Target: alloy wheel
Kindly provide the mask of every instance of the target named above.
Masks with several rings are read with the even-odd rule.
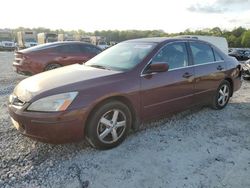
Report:
[[[126,127],[126,117],[124,113],[120,110],[116,109],[112,109],[104,114],[100,119],[98,123],[97,130],[97,134],[100,141],[104,143],[111,144],[115,142],[120,138],[121,138],[125,131]]]
[[[229,98],[230,90],[228,86],[229,85],[223,84],[225,85],[222,85],[219,91],[218,100],[217,100],[219,105],[222,106],[224,106],[227,102]]]

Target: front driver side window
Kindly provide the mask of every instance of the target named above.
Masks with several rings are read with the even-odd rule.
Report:
[[[169,65],[169,69],[174,69],[184,67],[188,65],[188,57],[185,43],[181,42],[177,42],[177,43],[168,44],[159,51],[156,56],[152,59],[152,63],[160,62],[162,63],[166,63]]]

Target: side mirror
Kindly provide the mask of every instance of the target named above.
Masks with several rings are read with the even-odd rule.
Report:
[[[157,62],[156,63],[150,64],[147,69],[146,72],[147,73],[153,73],[164,72],[168,71],[169,67],[169,65],[167,63]]]

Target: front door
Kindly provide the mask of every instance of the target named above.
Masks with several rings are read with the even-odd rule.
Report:
[[[141,79],[141,89],[142,109],[142,113],[145,120],[149,119],[154,118],[185,109],[192,105],[192,101],[194,89],[194,68],[189,66],[189,60],[186,45],[184,42],[175,42],[166,45],[155,55],[151,62],[152,64],[162,62],[169,64],[169,70],[165,72],[153,74],[142,74]]]

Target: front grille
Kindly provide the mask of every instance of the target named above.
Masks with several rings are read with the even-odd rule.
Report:
[[[12,43],[5,43],[5,46],[8,47],[12,47]]]
[[[9,100],[10,104],[14,105],[15,106],[19,106],[19,107],[24,105],[26,103],[24,101],[20,100],[17,96],[13,95],[10,95]]]

